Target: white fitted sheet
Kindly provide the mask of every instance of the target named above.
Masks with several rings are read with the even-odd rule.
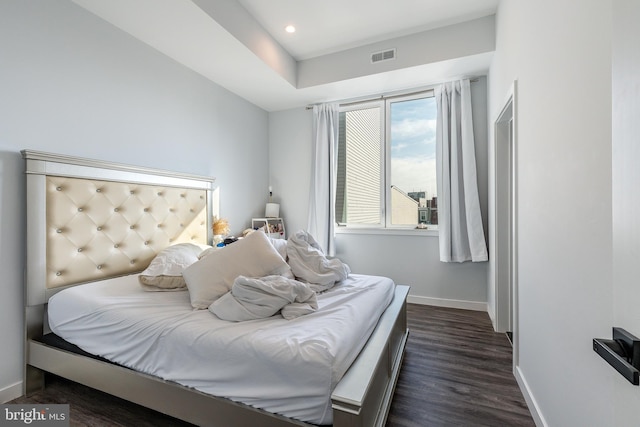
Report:
[[[288,321],[278,315],[270,318],[243,322],[222,321],[208,310],[192,310],[188,292],[146,292],[138,283],[137,275],[95,282],[66,289],[54,295],[49,301],[48,314],[50,326],[53,332],[86,351],[122,365],[214,395],[221,396],[278,414],[316,424],[332,424],[332,414],[330,396],[335,386],[361,350],[393,296],[395,285],[389,278],[354,274],[328,291],[318,296],[319,311]]]

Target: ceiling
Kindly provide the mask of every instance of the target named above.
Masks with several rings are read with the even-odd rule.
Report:
[[[492,51],[445,60],[424,60],[420,63],[407,64],[402,62],[373,71],[352,73],[347,69],[326,81],[300,86],[301,73],[314,68],[327,70],[327,75],[347,62],[339,57],[348,58],[359,49],[375,48],[390,40],[406,44],[423,43],[428,32],[494,14],[500,0],[268,0],[71,0],[80,6],[220,85],[270,112],[297,107],[311,103],[350,99],[428,85],[452,78],[487,73]],[[284,26],[294,24],[297,32],[290,34],[284,31]]]
[[[238,0],[277,41],[297,60],[301,60],[401,36],[465,21],[495,13],[498,0],[327,0],[318,1],[297,0]],[[290,35],[284,31],[285,25],[293,24],[297,29],[296,33]]]

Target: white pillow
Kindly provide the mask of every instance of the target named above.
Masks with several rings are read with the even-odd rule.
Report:
[[[198,256],[198,259],[201,259],[213,252],[216,251],[223,249],[224,247],[225,246],[221,247],[213,246],[215,247],[210,247],[201,252]]]
[[[138,277],[140,283],[145,290],[153,291],[182,290],[187,286],[182,275],[183,270],[198,260],[198,256],[202,251],[211,246],[188,243],[180,243],[168,247],[159,252],[147,268]]]
[[[269,237],[270,242],[286,262],[287,259],[287,240],[283,239]]]
[[[284,275],[292,278],[289,266],[275,249],[264,232],[254,232],[232,244],[226,246],[221,250],[213,251],[193,264],[182,272],[189,291],[192,306],[197,309],[207,309],[210,304],[230,290],[236,277],[240,276],[255,277],[261,277],[271,275]]]

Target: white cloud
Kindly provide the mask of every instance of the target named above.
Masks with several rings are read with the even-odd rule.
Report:
[[[420,119],[405,119],[401,121],[394,123],[392,129],[392,137],[395,139],[401,139],[414,138],[418,136],[426,135],[435,139],[436,125],[436,120]]]
[[[405,143],[397,143],[399,144],[395,144],[391,147],[393,151],[400,151],[409,147],[409,145]]]
[[[406,193],[416,191],[426,191],[429,198],[435,196],[437,192],[436,171],[435,159],[413,158],[395,158],[391,160],[392,174],[391,184],[396,186]]]

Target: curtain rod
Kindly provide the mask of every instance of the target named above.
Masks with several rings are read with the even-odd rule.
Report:
[[[393,98],[409,96],[416,95],[433,91],[433,89],[436,85],[430,87],[432,88],[411,92],[403,93],[399,93],[392,95],[382,95],[375,97],[352,101],[339,103],[340,107],[353,105],[379,100],[393,99]],[[479,77],[474,77],[470,79],[470,83],[473,83],[479,81]],[[319,104],[306,105],[305,109],[308,110],[313,109],[313,105],[321,105]]]

